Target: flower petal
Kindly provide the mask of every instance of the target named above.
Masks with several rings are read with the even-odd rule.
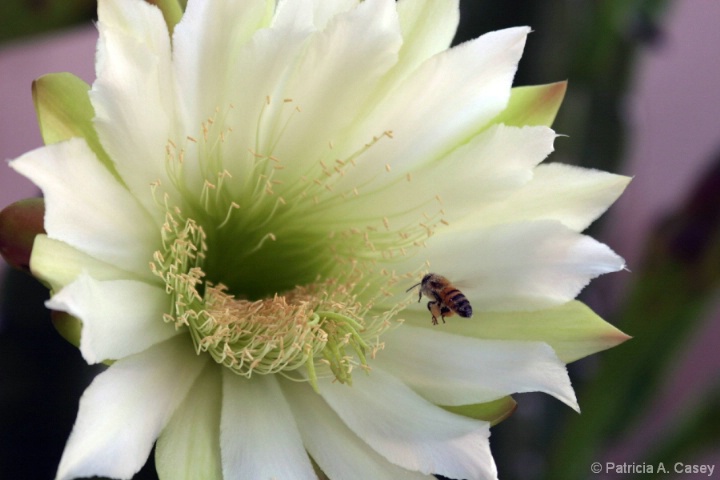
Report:
[[[110,359],[118,359],[137,353],[177,335],[179,331],[164,321],[163,315],[169,307],[168,297],[163,288],[132,280],[99,281],[86,274],[80,274],[76,280],[62,289],[45,303],[49,308],[66,312],[78,317],[83,324],[80,348],[83,357],[89,363],[97,363]]]
[[[567,364],[594,353],[611,348],[631,338],[602,319],[580,301],[571,301],[562,305],[546,309],[533,311],[493,312],[483,312],[469,320],[452,318],[443,327],[443,331],[476,338],[508,340],[518,340],[544,342],[551,346],[561,361]],[[413,312],[404,315],[406,322],[413,325],[430,328],[434,331],[427,312],[422,314]]]
[[[215,364],[209,363],[198,377],[182,403],[177,409],[158,439],[156,447],[155,462],[159,477],[164,479],[181,480],[222,480],[222,471],[219,440],[220,434],[220,422],[221,394],[220,371]]]
[[[334,162],[335,149],[346,150],[346,133],[366,111],[369,99],[383,77],[396,62],[402,39],[394,0],[365,0],[353,9],[339,14],[329,20],[325,28],[309,37],[306,48],[283,89],[282,98],[292,99],[291,105],[275,111],[287,119],[286,111],[290,110],[294,116],[278,124],[266,142],[275,141],[277,145],[271,150],[288,168],[281,173],[296,181],[309,167],[306,162],[287,160],[304,159],[312,160],[319,171],[318,158]],[[332,151],[328,145],[329,141],[333,142]],[[269,144],[264,151],[272,149]]]
[[[465,143],[501,111],[505,108],[509,98],[512,80],[525,43],[528,28],[522,27],[492,32],[443,52],[427,60],[404,81],[400,82],[352,134],[358,143],[352,150],[359,150],[363,145],[384,132],[392,131],[392,138],[382,138],[360,157],[351,174],[340,179],[338,186],[349,192],[354,187],[361,188],[372,179],[382,186],[405,176],[407,171],[442,157],[457,146]],[[386,163],[392,168],[393,175],[386,175]]]
[[[98,3],[98,23],[99,35],[96,65],[97,80],[93,84],[89,97],[96,113],[94,124],[103,147],[113,160],[120,175],[130,190],[156,218],[162,219],[163,211],[155,207],[149,184],[159,181],[164,185],[170,185],[165,165],[167,142],[175,138],[176,125],[174,100],[175,90],[171,62],[170,40],[166,24],[159,9],[141,0],[103,0]],[[182,139],[190,133],[178,132]]]
[[[62,241],[96,258],[120,268],[140,272],[148,272],[148,263],[151,259],[159,234],[148,214],[127,191],[97,159],[84,140],[76,138],[34,150],[11,162],[10,166],[30,179],[42,189],[46,202],[45,227],[49,237]]]
[[[228,369],[223,369],[223,397],[220,440],[222,456],[223,476],[224,480],[245,479],[267,479],[271,478],[294,479],[316,479],[312,465],[303,447],[302,441],[289,406],[279,386],[277,379],[269,375],[257,375],[250,379],[235,375]]]
[[[455,415],[429,403],[396,378],[379,368],[374,368],[369,375],[359,374],[353,375],[353,387],[335,383],[328,379],[319,380],[321,395],[350,429],[380,454],[401,467],[426,474],[439,474],[453,478],[476,479],[495,479],[498,474],[488,446],[489,424]]]
[[[220,1],[214,0],[189,1],[181,21],[175,28],[173,36],[173,57],[179,91],[184,92],[181,98],[184,110],[186,134],[194,134],[200,131],[200,122],[213,115],[217,108],[225,109],[235,100],[231,98],[221,98],[228,92],[233,92],[237,87],[233,73],[243,69],[242,75],[248,76],[254,66],[239,64],[238,50],[244,46],[258,29],[269,26],[272,3],[267,0]],[[247,90],[240,90],[245,94]]]
[[[427,258],[432,269],[452,280],[471,301],[474,312],[521,310],[535,310],[562,304],[573,299],[590,280],[602,274],[620,270],[625,266],[623,260],[608,247],[590,237],[579,234],[554,221],[537,221],[502,225],[473,231],[457,231],[450,227],[433,237],[433,242],[428,244]],[[416,305],[409,307],[420,312],[424,307]]]
[[[33,246],[30,264],[31,270],[35,277],[49,284],[52,291],[56,291],[75,280],[83,271],[98,280],[124,279],[145,280],[149,282],[154,280],[149,274],[144,277],[99,260],[71,246],[64,242],[52,239],[43,234],[36,236]]]
[[[291,382],[283,382],[282,386],[288,397],[293,399],[290,403],[306,449],[325,474],[332,479],[346,478],[351,472],[362,472],[362,477],[375,480],[405,480],[425,478],[434,478],[417,472],[410,472],[391,463],[373,450],[347,427],[321,398],[306,384]]]
[[[396,3],[403,39],[403,45],[401,49],[397,65],[393,68],[393,76],[400,80],[411,72],[427,59],[449,48],[454,37],[459,23],[459,9],[458,0],[401,0]]]
[[[117,361],[104,372],[97,376],[81,397],[77,419],[62,456],[56,479],[62,480],[80,477],[104,476],[116,478],[129,478],[143,466],[157,437],[187,393],[205,363],[205,357],[198,357],[192,353],[192,347],[184,336],[156,346],[140,354]]]
[[[602,171],[555,163],[538,166],[534,171],[534,177],[529,183],[502,202],[493,203],[484,208],[477,209],[477,222],[484,225],[542,219],[551,219],[558,220],[573,230],[582,231],[603,213],[623,193],[631,178]]]
[[[492,401],[510,394],[540,391],[552,395],[576,410],[578,406],[565,366],[558,358],[550,346],[539,342],[500,340],[482,340],[459,336],[439,331],[405,325],[383,336],[385,347],[378,355],[374,363],[391,372],[429,401],[441,405],[462,405]]]

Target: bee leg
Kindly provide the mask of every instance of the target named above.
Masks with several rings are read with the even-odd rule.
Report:
[[[427,303],[427,307],[430,312],[431,312],[432,318],[432,324],[437,326],[438,322],[435,313],[435,308],[434,308],[437,304],[439,302],[435,301],[431,301]]]
[[[441,320],[442,318],[443,323],[446,323],[444,317],[445,319],[445,315],[452,312],[449,307],[448,307],[444,305],[440,308]]]
[[[422,291],[419,292],[418,303],[421,301],[422,297]]]

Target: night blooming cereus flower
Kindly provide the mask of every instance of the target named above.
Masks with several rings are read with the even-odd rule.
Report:
[[[539,165],[552,150],[555,133],[548,127],[564,94],[564,84],[510,89],[529,29],[515,28],[491,33],[448,50],[458,22],[457,0],[285,0],[190,0],[185,11],[158,8],[138,0],[99,0],[97,79],[91,87],[69,74],[50,75],[35,82],[34,95],[46,146],[13,161],[11,166],[34,181],[45,193],[45,234],[35,238],[30,268],[52,288],[48,306],[81,321],[80,351],[87,362],[110,364],[85,391],[56,477],[63,479],[95,475],[128,479],[143,466],[155,441],[157,470],[162,479],[314,479],[320,470],[330,478],[426,478],[434,473],[452,478],[489,479],[498,476],[489,448],[489,426],[514,410],[513,392],[543,391],[578,409],[564,364],[619,343],[627,338],[573,298],[592,277],[623,268],[623,261],[605,245],[579,233],[614,201],[628,183],[625,177],[556,164]],[[416,291],[405,292],[431,269],[459,284],[475,310],[472,319],[453,317],[436,327]]]

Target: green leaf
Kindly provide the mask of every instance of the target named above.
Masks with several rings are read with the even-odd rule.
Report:
[[[453,413],[472,418],[489,422],[493,426],[508,418],[517,408],[517,404],[512,397],[508,396],[490,402],[459,406],[441,406],[441,408]]]
[[[496,117],[491,123],[501,123],[512,126],[551,126],[564,98],[568,82],[558,82],[550,84],[535,86],[516,87],[512,89],[511,96],[507,108]]]
[[[490,339],[541,341],[549,344],[555,351],[561,361],[569,363],[584,357],[613,347],[631,338],[605,321],[580,301],[571,301],[561,306],[535,311],[497,312],[484,312],[478,315],[478,322],[455,322],[452,326],[453,333],[479,338]]]
[[[113,163],[101,145],[92,121],[95,115],[93,108],[88,95],[90,86],[81,79],[69,73],[55,73],[42,76],[33,82],[32,90],[35,107],[40,129],[45,144],[52,144],[76,137],[84,138],[97,157],[114,176],[120,180]]]

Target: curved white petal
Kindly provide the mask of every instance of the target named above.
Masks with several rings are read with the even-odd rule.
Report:
[[[352,134],[358,143],[353,151],[386,131],[392,131],[392,139],[384,137],[359,157],[351,175],[345,175],[338,183],[338,188],[351,191],[354,186],[360,188],[372,179],[382,185],[403,177],[413,166],[426,163],[445,155],[457,146],[465,142],[507,105],[513,77],[524,46],[528,28],[519,27],[489,33],[436,55],[422,64],[383,99],[379,100],[377,107]],[[395,174],[387,175],[386,163],[392,170]]]
[[[391,372],[428,400],[438,405],[464,405],[491,401],[512,394],[538,391],[550,394],[578,411],[578,405],[565,366],[558,358],[550,346],[540,342],[501,340],[483,340],[445,333],[438,328],[432,330],[404,325],[383,336],[385,347],[378,355],[373,364]],[[457,321],[480,322],[480,319],[458,319]]]
[[[306,449],[325,474],[332,479],[348,478],[354,474],[373,480],[406,480],[426,478],[434,478],[421,473],[408,471],[391,463],[372,449],[349,429],[323,400],[305,383],[283,382],[282,387],[288,397]]]
[[[155,463],[160,478],[174,480],[223,480],[220,453],[220,418],[221,396],[220,369],[210,361],[192,386],[185,399],[177,409],[158,439],[156,444]]]
[[[357,6],[361,0],[336,0],[332,1],[322,0],[311,0],[312,6],[304,7],[312,11],[313,21],[316,29],[320,30],[324,29],[329,21],[338,14],[345,12]],[[286,0],[282,3],[291,3],[292,0],[289,2]]]
[[[353,376],[353,387],[323,379],[319,383],[322,396],[349,428],[377,452],[392,462],[406,469],[427,474],[433,473],[460,479],[495,479],[498,474],[489,447],[489,427],[487,423],[452,414],[428,402],[397,379],[379,368],[374,368],[368,375],[358,372]]]
[[[575,231],[582,231],[603,213],[623,193],[631,178],[602,171],[555,163],[538,166],[534,171],[532,180],[526,185],[501,202],[497,202],[478,208],[475,216],[467,223],[487,225],[501,223],[543,219],[553,219],[558,220]]]
[[[91,85],[90,98],[96,114],[94,125],[102,145],[114,162],[118,172],[132,192],[156,218],[161,219],[164,212],[156,207],[151,192],[151,183],[156,181],[170,185],[165,165],[167,141],[185,138],[188,132],[176,132],[174,97],[175,93],[175,80],[172,72],[170,39],[164,19],[159,9],[141,0],[101,0],[98,5],[98,22],[99,36],[96,65],[97,80]]]
[[[365,0],[353,9],[338,14],[329,20],[324,30],[314,33],[308,40],[306,47],[282,89],[282,98],[293,100],[277,112],[277,123],[272,130],[273,136],[266,139],[267,145],[260,145],[262,153],[275,155],[286,168],[278,173],[278,178],[296,181],[312,167],[320,172],[319,158],[334,164],[337,149],[345,151],[348,136],[345,132],[355,124],[358,118],[366,115],[369,101],[383,76],[396,62],[402,39],[394,0]],[[335,144],[331,150],[329,143]]]
[[[403,39],[403,46],[400,52],[398,63],[393,70],[393,76],[399,79],[403,78],[423,62],[433,56],[449,48],[455,35],[459,20],[459,9],[458,0],[401,0],[396,3]]]
[[[30,264],[31,270],[34,276],[50,284],[52,291],[56,291],[75,280],[83,271],[98,280],[113,280],[117,279],[136,280],[145,280],[150,283],[155,280],[150,273],[144,277],[135,272],[127,271],[97,259],[61,241],[52,239],[43,234],[35,236]]]
[[[403,178],[376,191],[368,191],[364,188],[359,189],[361,195],[348,197],[341,205],[343,221],[379,222],[383,217],[390,219],[391,226],[416,223],[424,220],[422,212],[431,216],[442,209],[442,219],[458,229],[466,224],[476,228],[486,220],[481,215],[483,205],[507,202],[519,191],[524,190],[533,177],[534,168],[553,151],[554,132],[546,127],[510,127],[503,125],[493,125],[444,157],[427,164],[414,166],[402,174]],[[524,204],[515,201],[508,209],[523,210]]]
[[[99,281],[86,274],[81,274],[75,281],[65,287],[45,303],[48,308],[69,313],[80,319],[83,324],[80,345],[80,350],[87,363],[97,363],[110,359],[117,359],[135,354],[176,335],[180,332],[163,320],[163,315],[169,308],[169,299],[163,288],[132,280],[121,280]]]
[[[128,479],[143,466],[156,439],[204,366],[206,357],[195,356],[190,340],[183,336],[163,343],[136,355],[117,361],[104,372],[97,376],[81,397],[77,419],[62,456],[56,479],[63,480],[84,477],[101,476]]]
[[[216,109],[226,109],[232,101],[227,95],[237,88],[232,73],[243,70],[241,74],[253,76],[258,72],[246,71],[254,66],[238,63],[238,52],[247,44],[258,29],[267,27],[270,23],[274,2],[266,0],[200,0],[189,2],[182,18],[173,31],[173,58],[180,98],[184,109],[186,134],[191,135],[199,135],[202,122],[213,115]]]
[[[160,232],[146,212],[132,196],[103,166],[82,138],[73,139],[36,149],[9,163],[15,170],[29,178],[43,190],[46,208],[44,225],[49,237],[62,241],[96,258],[109,263],[121,269],[144,273],[149,271],[148,264],[156,247]]]
[[[573,231],[556,221],[536,221],[509,224],[471,231],[460,231],[447,228],[432,238],[427,249],[420,252],[429,262],[430,270],[445,276],[461,289],[471,302],[474,311],[534,310],[561,304],[573,299],[590,280],[602,274],[620,270],[625,266],[623,260],[605,245],[589,237]],[[414,304],[410,308],[421,311],[424,307],[420,304]]]
[[[281,390],[276,378],[270,375],[257,375],[250,379],[233,374],[229,369],[223,368],[223,392],[220,440],[224,480],[263,479],[315,479],[316,475],[303,446],[302,441],[289,406]]]

